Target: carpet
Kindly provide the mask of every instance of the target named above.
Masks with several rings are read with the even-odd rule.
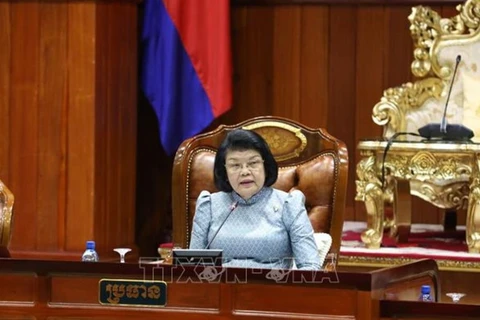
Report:
[[[439,225],[413,224],[408,242],[399,244],[386,233],[383,238],[381,247],[378,249],[367,249],[361,240],[360,235],[366,228],[366,222],[352,222],[348,221],[344,223],[339,261],[339,265],[376,266],[388,266],[401,264],[424,258],[436,259],[440,269],[449,270],[458,270],[480,272],[480,254],[468,253],[468,248],[465,242],[465,226],[458,226],[456,231],[448,232],[443,232],[443,226]]]

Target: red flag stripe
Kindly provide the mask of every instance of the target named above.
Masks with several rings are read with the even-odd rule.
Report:
[[[232,72],[230,34],[230,6],[229,0],[163,0],[165,7],[177,29],[185,49],[189,56],[211,103],[213,114],[217,117],[230,109],[232,102]]]

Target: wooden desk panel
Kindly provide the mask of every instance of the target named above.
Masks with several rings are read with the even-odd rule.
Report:
[[[36,299],[35,295],[37,282],[36,281],[36,276],[33,272],[32,274],[0,274],[0,302],[7,304],[16,304],[20,303],[29,304],[33,304]]]
[[[99,306],[98,293],[98,287],[99,281],[105,278],[118,278],[118,276],[89,277],[81,276],[69,276],[55,275],[49,278],[51,290],[51,298],[48,300],[50,304],[90,304],[95,306]],[[181,308],[196,308],[201,309],[218,310],[220,306],[220,284],[200,283],[185,283],[181,284],[175,283],[168,283],[168,307]],[[122,277],[122,279],[141,279],[143,278]]]
[[[188,308],[219,310],[221,301],[221,284],[217,283],[210,283],[194,284],[190,283],[182,284],[170,283],[168,286],[168,303],[167,307]]]
[[[0,284],[9,290],[0,290],[0,319],[83,319],[156,319],[160,318],[190,320],[205,319],[291,319],[379,319],[379,301],[386,291],[400,293],[411,288],[409,281],[416,284],[429,283],[437,284],[437,268],[434,260],[424,260],[403,266],[363,273],[338,272],[334,273],[292,271],[287,280],[276,282],[269,277],[270,270],[223,269],[218,278],[210,282],[198,278],[198,269],[188,268],[177,268],[167,265],[154,268],[137,264],[65,262],[59,261],[37,261],[0,259]],[[99,280],[104,279],[122,279],[151,280],[153,274],[155,280],[167,281],[167,305],[163,307],[101,305],[98,300]],[[327,276],[339,282],[325,281]]]
[[[430,303],[407,301],[381,301],[380,305],[382,320],[388,320],[393,319],[398,320],[402,319],[415,320],[439,320],[444,319],[467,320],[480,319],[480,307],[473,305],[446,303]]]
[[[57,275],[53,275],[47,278],[48,284],[50,288],[50,296],[47,300],[51,305],[60,304],[86,304],[97,305],[99,304],[98,295],[98,286],[99,278],[89,276],[85,277]]]
[[[296,287],[287,286],[263,285],[251,285],[245,286],[239,285],[234,288],[234,308],[235,312],[248,312],[255,311],[268,312],[272,311],[291,314],[317,314],[328,313],[330,315],[353,315],[356,311],[355,309],[357,294],[356,292],[348,289],[339,289],[328,286],[324,287],[313,286],[309,287],[300,286]],[[291,303],[294,299],[296,303]]]

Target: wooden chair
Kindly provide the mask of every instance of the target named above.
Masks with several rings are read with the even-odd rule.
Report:
[[[216,150],[228,132],[234,129],[241,128],[255,131],[265,138],[279,165],[278,181],[272,186],[285,191],[299,189],[305,194],[307,211],[315,232],[329,233],[332,237],[331,253],[339,253],[343,223],[347,182],[348,166],[348,153],[345,144],[341,141],[330,135],[323,129],[312,129],[288,119],[270,116],[264,116],[251,119],[235,125],[222,125],[213,131],[198,135],[183,142],[176,153],[173,169],[172,191],[173,209],[173,241],[184,247],[189,245],[192,222],[195,211],[196,200],[203,189],[212,192],[217,191],[213,181],[213,169]]]
[[[11,230],[13,215],[13,209],[14,197],[11,191],[0,181],[0,257],[10,256],[9,255],[8,247],[11,236]]]

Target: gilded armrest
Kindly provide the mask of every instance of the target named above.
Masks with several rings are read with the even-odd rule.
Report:
[[[444,84],[440,79],[432,77],[414,82],[406,83],[399,87],[390,88],[384,91],[383,98],[374,106],[372,116],[374,122],[379,125],[384,127],[383,137],[390,138],[394,133],[407,131],[409,127],[407,122],[409,121],[407,115],[411,112],[419,109],[428,99],[432,98],[439,99],[443,89]]]

